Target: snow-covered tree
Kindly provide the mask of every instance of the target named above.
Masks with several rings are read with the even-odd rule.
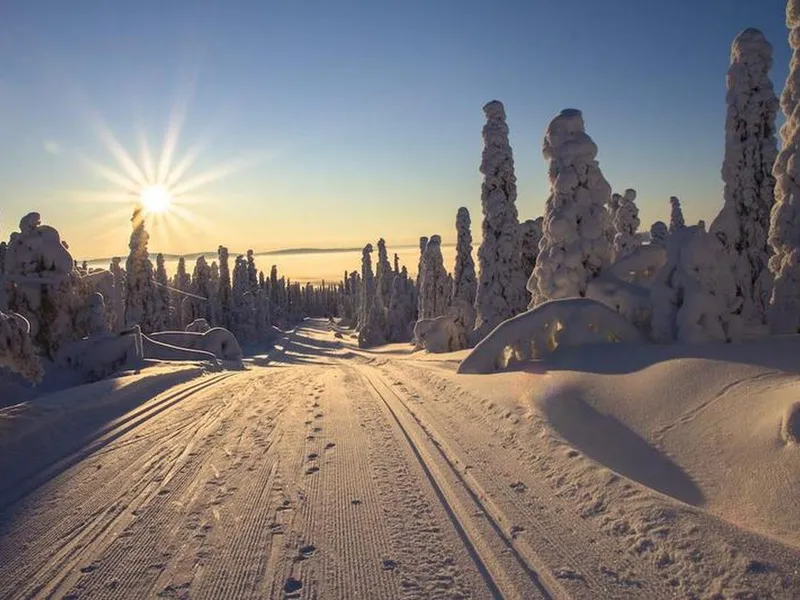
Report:
[[[168,328],[171,321],[171,312],[169,286],[168,277],[165,266],[165,260],[162,253],[158,253],[156,259],[155,281],[157,285],[155,292],[158,303],[156,312],[159,320],[157,330],[164,330]]]
[[[669,227],[669,233],[672,234],[686,226],[681,206],[680,201],[677,197],[673,196],[670,199],[671,209]]]
[[[495,100],[486,104],[483,108],[487,121],[482,131],[484,146],[480,170],[483,175],[481,199],[483,219],[482,224],[482,240],[478,252],[479,276],[475,307],[476,311],[475,338],[479,340],[501,322],[526,309],[525,282],[522,271],[519,239],[517,230],[518,216],[516,205],[517,194],[513,155],[509,140],[509,131],[503,104]]]
[[[456,219],[456,229],[457,237],[455,262],[453,274],[453,288],[451,296],[453,302],[460,300],[470,306],[474,306],[477,293],[477,281],[472,251],[471,219],[468,209],[464,207],[460,207],[457,212]],[[474,324],[469,324],[471,329]]]
[[[219,270],[219,285],[218,296],[220,308],[220,316],[219,323],[221,327],[230,328],[231,310],[231,300],[232,288],[229,261],[229,249],[221,245],[218,248]]]
[[[124,313],[125,291],[124,287],[126,278],[124,269],[121,266],[121,257],[113,257],[110,264],[109,269],[113,277],[113,291],[109,299],[107,310],[111,313],[110,323],[112,331],[120,331],[124,326]]]
[[[669,231],[667,225],[662,221],[656,221],[651,225],[650,232],[650,243],[655,244],[665,244],[669,235]]]
[[[186,269],[186,262],[184,257],[180,257],[178,263],[175,275],[173,279],[173,287],[176,291],[174,293],[173,301],[176,311],[176,319],[177,329],[182,330],[193,320],[191,317],[191,307],[190,303],[191,299],[181,292],[189,292],[191,288],[191,277]]]
[[[427,248],[428,238],[425,236],[421,236],[419,240],[420,256],[419,255],[418,268],[417,270],[415,284],[417,291],[419,290],[422,269],[423,259],[426,246]]]
[[[249,264],[244,256],[240,255],[236,258],[233,272],[231,330],[242,345],[251,345],[257,341],[256,328],[255,300],[250,290]]]
[[[722,243],[733,271],[740,303],[737,312],[747,327],[762,327],[766,324],[772,280],[768,267],[770,249],[767,241],[774,196],[775,181],[772,172],[777,154],[775,124],[778,102],[768,73],[772,65],[772,47],[759,30],[747,29],[735,37],[731,50],[731,63],[727,78],[727,104],[725,156],[722,168],[722,178],[724,182],[724,206],[710,228]]]
[[[189,322],[199,318],[204,318],[210,324],[214,323],[212,312],[213,290],[213,286],[211,269],[204,256],[198,256],[192,275],[191,288],[191,293],[194,296],[189,297],[190,312]]]
[[[371,244],[367,244],[362,251],[362,273],[361,306],[361,314],[358,341],[359,347],[370,347],[385,343],[385,325],[380,301],[372,269],[371,255],[373,248]]]
[[[443,315],[447,309],[447,290],[448,276],[444,266],[441,248],[441,239],[439,235],[434,235],[429,238],[423,257],[418,304],[418,319],[430,319]]]
[[[129,244],[130,252],[126,261],[125,308],[125,319],[127,327],[138,324],[144,333],[158,331],[161,324],[161,317],[159,313],[157,296],[152,263],[149,259],[148,247],[149,235],[145,228],[145,223],[141,207],[137,206],[134,211],[131,220],[133,228]]]
[[[409,285],[407,269],[404,265],[399,274],[395,275],[392,284],[392,294],[390,300],[387,321],[389,336],[389,341],[398,342],[405,342],[410,340],[415,311],[413,293],[413,286]]]
[[[788,0],[786,12],[786,25],[790,29],[789,40],[792,51],[789,72],[781,98],[781,108],[787,119],[781,129],[781,150],[775,162],[773,173],[776,179],[775,192],[775,203],[772,209],[768,241],[773,253],[769,260],[769,267],[774,278],[769,315],[770,330],[775,334],[800,333],[800,263],[797,259],[800,255],[800,0]]]
[[[626,189],[619,201],[619,205],[614,214],[613,221],[615,233],[613,250],[614,260],[617,260],[626,256],[632,252],[642,244],[636,235],[640,224],[638,214],[638,208],[635,203],[636,195],[636,191],[632,189]]]
[[[546,203],[543,225],[543,234],[536,266],[528,283],[528,290],[532,293],[531,307],[552,299],[584,296],[588,282],[597,276],[602,268],[609,263],[611,252],[608,236],[609,224],[608,204],[611,193],[610,186],[603,176],[596,158],[597,146],[585,131],[582,113],[574,109],[565,109],[548,124],[543,146],[543,154],[549,165],[550,193]]]
[[[388,254],[386,248],[386,243],[384,239],[380,238],[377,243],[378,251],[378,259],[376,267],[376,275],[377,285],[376,289],[383,307],[388,308],[391,295],[393,275],[391,265],[388,259]]]
[[[543,219],[541,216],[534,220],[529,219],[520,223],[519,228],[519,232],[521,247],[521,258],[523,274],[527,283],[531,275],[535,266],[539,252],[539,244],[541,240]]]

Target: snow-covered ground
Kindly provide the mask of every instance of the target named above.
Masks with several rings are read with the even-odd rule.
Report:
[[[790,336],[736,345],[658,346],[610,345],[564,350],[515,370],[487,375],[462,375],[455,372],[466,352],[432,355],[412,351],[407,343],[361,351],[348,330],[335,334],[324,321],[308,320],[243,372],[204,373],[198,365],[176,370],[163,366],[54,394],[0,410],[0,597],[136,598],[800,598],[799,446],[787,440],[800,426],[788,419],[798,395],[800,338]]]

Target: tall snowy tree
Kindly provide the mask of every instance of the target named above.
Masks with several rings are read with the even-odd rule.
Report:
[[[441,239],[439,235],[434,235],[429,238],[423,258],[419,297],[418,298],[418,319],[431,319],[443,315],[447,310],[447,291],[448,275],[445,269],[441,249]]]
[[[391,295],[393,275],[391,265],[389,261],[386,247],[386,243],[384,239],[380,238],[377,243],[378,251],[378,259],[376,268],[377,290],[382,306],[388,308]]]
[[[628,255],[642,244],[636,235],[640,224],[638,214],[638,208],[635,203],[636,195],[636,191],[632,189],[626,189],[624,193],[620,198],[618,207],[614,213],[613,222],[615,232],[613,248],[613,260],[618,260]]]
[[[226,328],[230,328],[231,311],[231,300],[232,288],[229,261],[229,249],[221,245],[218,248],[219,270],[219,289],[218,294],[220,309],[220,325]]]
[[[525,310],[525,282],[522,271],[516,202],[517,194],[513,155],[509,140],[509,131],[503,104],[495,100],[486,104],[483,108],[487,121],[482,131],[484,146],[480,170],[483,175],[481,199],[483,216],[481,245],[478,250],[479,276],[475,307],[476,308],[475,339],[482,339],[501,322]]]
[[[727,105],[725,154],[722,170],[724,185],[724,206],[709,229],[721,242],[733,270],[739,304],[736,313],[745,326],[762,326],[766,324],[772,280],[768,267],[770,250],[768,242],[771,209],[774,204],[775,181],[772,172],[777,154],[777,147],[775,122],[778,104],[768,72],[772,65],[772,47],[759,30],[747,28],[734,39],[731,49],[731,63],[727,77]]]
[[[776,179],[775,194],[775,203],[772,209],[768,241],[773,253],[769,260],[769,266],[774,278],[769,315],[769,325],[772,332],[777,334],[800,333],[800,237],[800,0],[788,0],[786,12],[786,25],[790,29],[789,40],[792,51],[789,72],[781,98],[781,108],[787,119],[781,129],[781,150],[775,162],[773,173]]]
[[[159,304],[157,312],[160,318],[158,325],[158,330],[164,330],[168,328],[171,321],[171,307],[168,277],[165,266],[165,260],[162,253],[158,253],[156,259],[156,265],[155,280],[157,284],[156,295]]]
[[[531,307],[552,299],[584,296],[588,282],[599,274],[600,270],[610,262],[611,249],[607,233],[609,216],[607,206],[612,190],[603,176],[596,158],[598,148],[585,130],[582,114],[579,110],[565,109],[548,124],[543,146],[543,154],[549,165],[550,193],[546,203],[540,252],[535,269],[528,283],[528,288],[532,295]]]
[[[125,319],[127,326],[139,324],[143,332],[147,333],[159,330],[161,320],[158,311],[158,303],[154,280],[153,266],[149,258],[148,247],[149,235],[145,228],[145,223],[141,207],[136,206],[131,219],[133,229],[129,244],[130,252],[126,261],[125,308]]]
[[[419,240],[420,255],[419,257],[418,266],[415,283],[417,290],[419,290],[422,269],[423,259],[426,246],[427,248],[428,238],[425,236],[421,236]]]
[[[670,199],[671,210],[670,214],[669,233],[673,234],[686,226],[681,206],[680,201],[677,197],[673,196]]]
[[[362,251],[362,274],[361,315],[358,342],[359,347],[370,347],[385,343],[385,320],[383,316],[381,303],[372,269],[371,255],[373,248],[371,244],[367,244]]]
[[[194,296],[189,298],[191,308],[190,321],[200,318],[206,319],[209,324],[213,326],[213,317],[212,306],[214,294],[211,269],[204,256],[199,256],[196,261],[192,276],[191,292]]]
[[[461,313],[461,320],[465,328],[471,331],[474,326],[474,306],[477,293],[477,280],[472,252],[471,218],[468,209],[464,207],[460,207],[457,212],[456,219],[456,229],[457,237],[455,262],[453,274],[453,286],[450,303]]]
[[[111,298],[109,298],[108,307],[111,313],[110,325],[112,331],[120,331],[124,326],[124,314],[125,292],[124,286],[125,282],[125,272],[121,265],[121,257],[113,257],[110,264],[109,269],[113,277],[113,292]]]

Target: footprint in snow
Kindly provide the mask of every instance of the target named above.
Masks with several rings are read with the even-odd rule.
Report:
[[[319,467],[315,466],[311,466],[306,470],[306,474],[311,474],[315,473],[319,471]]]
[[[326,450],[330,450],[335,447],[336,444],[332,442],[330,442],[326,444],[325,448]]]
[[[307,457],[308,460],[314,460],[318,458],[318,454],[316,453],[310,453]]]
[[[285,598],[295,598],[300,596],[300,590],[302,589],[303,585],[301,581],[296,579],[293,577],[289,577],[286,581],[284,585]]]
[[[304,546],[299,549],[298,560],[302,561],[310,558],[316,553],[316,548],[313,544],[309,544]]]

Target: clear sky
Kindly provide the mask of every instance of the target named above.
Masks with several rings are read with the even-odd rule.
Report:
[[[177,210],[151,223],[151,250],[179,253],[213,249],[221,242],[236,250],[304,246],[351,246],[384,236],[390,244],[405,244],[435,232],[452,242],[456,209],[465,204],[473,215],[473,234],[479,237],[482,104],[494,98],[505,102],[518,176],[520,218],[540,216],[547,194],[546,166],[540,153],[545,124],[563,107],[582,109],[588,132],[598,145],[600,166],[614,189],[637,188],[643,230],[655,219],[668,219],[668,196],[680,196],[687,220],[712,219],[721,203],[720,169],[724,140],[725,80],[731,39],[745,27],[761,28],[776,50],[772,77],[779,94],[785,80],[789,58],[783,0],[541,0],[497,1],[179,0],[12,0],[4,5],[0,21],[0,235],[5,239],[23,214],[35,209],[67,239],[75,257],[104,256],[126,252],[133,195],[121,193],[125,149],[146,174],[142,139],[151,150],[155,172],[171,123],[175,143],[173,170],[187,154],[196,158],[178,179],[188,191],[173,203]]]

